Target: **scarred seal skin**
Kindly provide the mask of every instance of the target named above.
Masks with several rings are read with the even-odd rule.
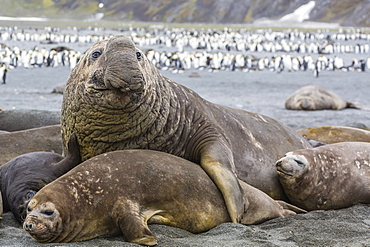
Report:
[[[290,96],[288,98],[285,103],[285,108],[291,110],[305,110],[309,111],[318,110],[340,110],[345,108],[349,108],[360,109],[352,103],[348,102],[338,95],[332,92],[320,87],[312,85],[308,85],[310,86],[305,86],[301,88],[296,91]]]
[[[0,183],[4,212],[11,211],[18,222],[22,223],[25,218],[27,205],[29,201],[34,195],[38,191],[44,186],[64,174],[78,164],[81,163],[76,136],[72,135],[69,142],[69,154],[65,157],[59,154],[51,152],[32,152],[16,157],[0,167]]]
[[[370,142],[370,131],[358,128],[343,126],[318,126],[316,127],[308,128],[297,130],[297,132],[306,138],[326,143],[330,144],[334,143],[343,142]]]
[[[281,182],[287,195],[293,204],[307,210],[316,210],[321,209],[325,210],[332,209],[338,209],[351,206],[360,203],[370,203],[370,143],[362,142],[340,142],[342,143],[331,144],[311,149],[297,150],[287,153],[286,156],[276,162],[277,171]]]
[[[93,45],[86,53],[71,73],[66,84],[62,108],[62,135],[65,142],[70,133],[75,132],[79,141],[82,159],[84,160],[109,151],[128,149],[151,149],[173,154],[199,164],[205,170],[221,191],[226,202],[227,208],[233,222],[238,222],[244,211],[244,203],[238,178],[260,189],[276,199],[287,199],[279,182],[274,165],[275,161],[289,151],[297,149],[310,147],[307,141],[290,128],[271,118],[258,114],[214,104],[205,100],[191,90],[161,75],[155,67],[128,36],[116,36]]]
[[[181,228],[196,233],[206,231],[222,223],[231,221],[221,194],[216,186],[200,166],[184,159],[166,153],[150,150],[119,150],[96,156],[82,163],[58,179],[41,189],[28,204],[28,214],[23,226],[26,231],[39,242],[64,242],[81,241],[99,237],[123,235],[128,242],[146,245],[155,245],[157,240],[148,227],[148,224],[162,224]],[[305,211],[283,202],[276,201],[257,189],[241,181],[242,194],[245,198],[247,209],[242,221],[243,224],[250,224],[259,223],[269,219]]]

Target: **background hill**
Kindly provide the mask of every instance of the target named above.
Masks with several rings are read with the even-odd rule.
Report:
[[[13,17],[22,16],[57,18],[66,18],[83,19],[103,16],[95,15],[99,13],[105,13],[103,19],[110,20],[125,21],[161,22],[170,23],[174,22],[183,23],[227,23],[232,24],[251,23],[255,20],[263,18],[276,19],[292,12],[300,6],[309,2],[308,0],[190,0],[102,0],[98,1],[94,0],[1,0],[0,15]],[[310,15],[310,21],[339,23],[343,26],[370,26],[370,0],[321,0],[316,2],[316,5]],[[104,8],[99,8],[99,2],[104,3]]]

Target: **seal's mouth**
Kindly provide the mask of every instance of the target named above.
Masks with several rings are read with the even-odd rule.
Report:
[[[281,169],[277,169],[277,173],[280,175],[288,176],[289,177],[293,177],[293,174],[285,172],[285,171]]]
[[[288,171],[287,170],[283,168],[283,164],[284,165],[282,160],[280,160],[276,162],[276,165],[277,173],[280,175],[288,176],[292,177],[294,175]]]

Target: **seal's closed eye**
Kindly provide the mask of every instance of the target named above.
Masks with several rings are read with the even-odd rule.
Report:
[[[304,164],[302,161],[295,159],[294,160],[297,164],[302,165]]]
[[[52,216],[54,213],[54,211],[52,210],[46,210],[41,212],[43,213],[43,214],[48,216]]]

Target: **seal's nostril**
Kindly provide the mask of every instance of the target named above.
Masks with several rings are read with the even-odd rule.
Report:
[[[277,161],[276,164],[277,167],[281,166],[282,162],[283,161]]]
[[[26,231],[31,231],[33,227],[33,224],[31,223],[24,223],[24,225],[23,226]]]

